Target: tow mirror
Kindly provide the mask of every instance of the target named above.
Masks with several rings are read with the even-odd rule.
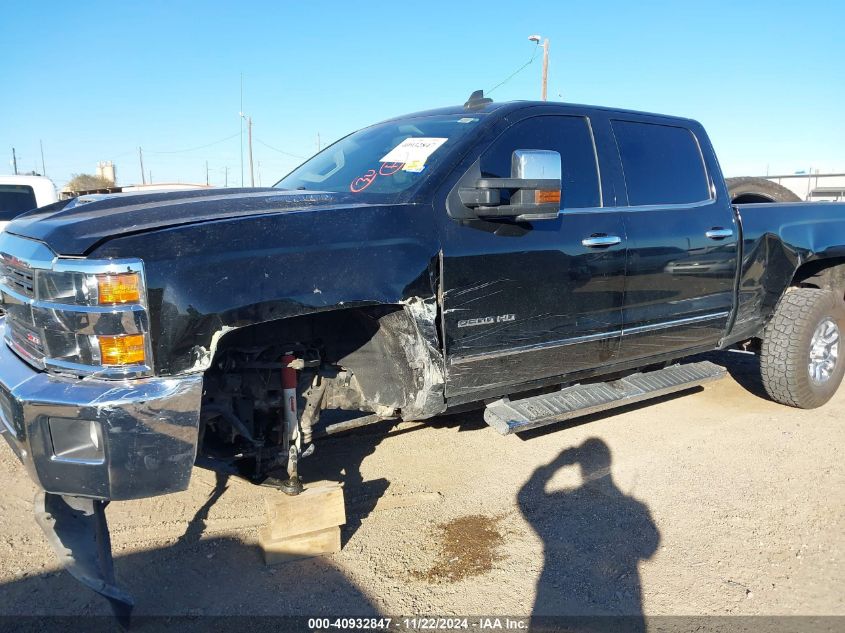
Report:
[[[557,217],[561,206],[561,158],[558,152],[546,150],[517,150],[512,153],[510,178],[482,178],[477,180],[473,188],[460,188],[459,193],[461,202],[475,212],[477,216],[490,218],[501,217],[512,217],[519,221],[553,219]]]

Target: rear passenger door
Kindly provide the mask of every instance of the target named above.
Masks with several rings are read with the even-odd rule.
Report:
[[[717,198],[713,177],[722,177],[702,129],[663,120],[624,118],[609,121],[617,145],[628,201],[624,221],[628,240],[627,273],[623,311],[623,336],[619,360],[635,359],[702,346],[715,346],[724,334],[734,302],[734,285],[737,266],[738,230],[729,200]],[[700,130],[701,140],[693,130]]]

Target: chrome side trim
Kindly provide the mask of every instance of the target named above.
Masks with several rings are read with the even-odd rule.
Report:
[[[592,342],[617,337],[622,335],[623,331],[621,329],[608,332],[604,332],[577,337],[515,347],[507,350],[479,353],[450,358],[450,365],[456,365],[483,360],[535,351],[572,345],[582,343]]]
[[[677,320],[627,328],[623,328],[623,336],[628,335],[660,330],[690,324],[725,318],[729,317],[730,311],[726,311],[718,313],[686,318]]]
[[[598,155],[598,151],[596,143],[595,136],[590,117],[584,117],[590,136],[598,181],[599,197],[599,205],[601,208],[604,204],[604,199],[602,183],[602,176],[600,163]]]
[[[584,213],[615,212],[628,212],[651,211],[659,210],[664,211],[693,209],[713,204],[717,201],[713,198],[696,202],[672,204],[638,205],[625,205],[598,207],[564,208],[560,211],[565,214]]]
[[[484,352],[453,357],[449,361],[449,365],[456,365],[525,353],[608,339],[635,334],[672,328],[690,324],[726,318],[731,313],[723,312],[645,325],[582,336],[516,347],[506,350]]]

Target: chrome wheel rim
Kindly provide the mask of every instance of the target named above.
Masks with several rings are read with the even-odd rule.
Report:
[[[840,341],[840,331],[838,325],[831,318],[827,318],[819,324],[814,333],[810,345],[810,355],[808,369],[811,380],[817,384],[825,383],[831,378],[838,360]]]

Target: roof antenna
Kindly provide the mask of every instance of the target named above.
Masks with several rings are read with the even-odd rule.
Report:
[[[473,110],[482,109],[485,105],[493,102],[492,98],[485,98],[482,90],[475,90],[470,96],[464,105],[464,108],[468,110]]]

